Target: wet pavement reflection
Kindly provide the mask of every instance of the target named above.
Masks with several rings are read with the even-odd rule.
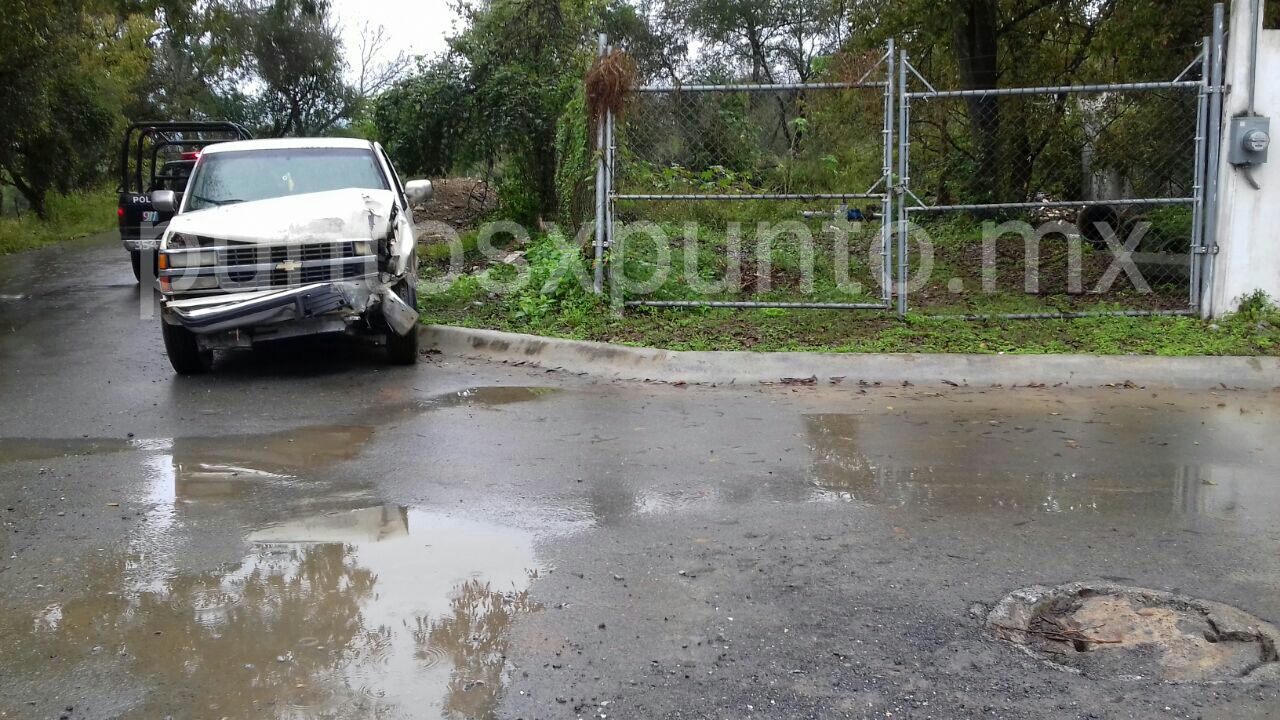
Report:
[[[52,656],[74,662],[88,655],[114,655],[142,684],[166,687],[170,692],[148,694],[133,716],[160,717],[176,712],[183,716],[300,718],[492,717],[509,668],[505,662],[507,629],[517,616],[536,610],[528,596],[529,583],[542,571],[528,531],[396,506],[377,506],[284,522],[249,534],[249,551],[241,561],[220,571],[153,577],[147,555],[121,556],[92,569],[81,597],[44,608],[30,618],[14,651],[33,663]],[[24,662],[11,654],[6,663]]]
[[[979,429],[967,428],[952,436],[941,432],[910,432],[898,422],[847,414],[812,414],[803,416],[810,461],[807,473],[818,501],[846,500],[936,513],[985,514],[996,512],[1119,515],[1160,517],[1209,515],[1267,528],[1280,504],[1280,493],[1269,473],[1222,457],[1218,463],[1186,463],[1168,448],[1168,441],[1145,443],[1137,441],[1152,429],[1131,417],[1122,418],[1122,431],[1130,436],[1130,442],[1117,443],[1111,424],[1095,423],[1097,430],[1065,435],[1059,430],[1002,420],[983,421]],[[1013,442],[995,442],[995,430],[1006,426]],[[1238,423],[1222,432],[1248,434],[1249,430]]]
[[[512,677],[513,625],[539,611],[529,592],[551,569],[542,540],[569,538],[577,547],[677,526],[688,516],[702,538],[773,506],[801,525],[909,513],[958,521],[1049,514],[1070,519],[1129,517],[1180,529],[1184,518],[1212,518],[1264,538],[1280,505],[1280,488],[1266,473],[1275,424],[1260,411],[1183,403],[1179,409],[1083,401],[1074,406],[1009,394],[998,400],[925,396],[908,412],[888,396],[850,411],[848,395],[786,403],[787,396],[749,397],[741,407],[703,412],[682,395],[662,396],[636,411],[610,395],[521,386],[489,386],[418,397],[390,392],[325,424],[254,434],[161,438],[0,439],[0,479],[25,492],[36,472],[72,497],[104,466],[125,479],[105,498],[109,513],[80,512],[81,524],[109,539],[86,546],[74,533],[82,529],[51,505],[23,507],[32,539],[20,551],[36,556],[49,544],[71,577],[50,588],[38,563],[14,552],[0,580],[22,575],[22,590],[3,595],[0,639],[0,718],[26,717],[66,703],[105,694],[118,708],[96,707],[89,717],[338,718],[496,718]],[[745,550],[752,565],[777,550],[763,545]],[[843,543],[839,524],[812,537]],[[742,416],[735,435],[723,432],[730,412]],[[399,484],[379,476],[408,468]],[[605,583],[623,583],[610,565]],[[751,539],[751,527],[732,532]]]

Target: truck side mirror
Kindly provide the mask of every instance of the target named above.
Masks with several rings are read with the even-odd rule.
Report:
[[[405,184],[405,192],[410,204],[419,204],[430,200],[433,195],[433,188],[430,181],[424,179],[411,181]]]
[[[151,203],[154,209],[160,212],[171,213],[176,212],[177,208],[176,195],[174,191],[170,190],[155,190],[150,193],[150,197]]]

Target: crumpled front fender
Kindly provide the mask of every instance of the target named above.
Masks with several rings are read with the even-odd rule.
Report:
[[[235,329],[277,324],[329,315],[364,315],[377,304],[388,327],[402,337],[415,327],[418,317],[416,309],[411,308],[386,284],[372,289],[364,282],[331,282],[311,284],[277,291],[254,292],[170,301],[165,306],[167,316],[177,323],[197,334],[211,334]]]
[[[245,293],[234,296],[189,299],[167,303],[166,310],[177,323],[198,334],[209,334],[239,328],[272,324],[315,317],[344,310],[357,313],[363,312],[369,301],[369,293],[362,283],[317,283],[283,290],[258,293]]]

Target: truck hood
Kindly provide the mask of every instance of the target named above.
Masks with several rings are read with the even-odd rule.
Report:
[[[179,214],[169,222],[169,233],[210,237],[219,243],[228,242],[262,244],[293,244],[347,240],[378,240],[387,234],[395,197],[390,190],[351,189],[294,195],[271,199],[240,203]]]

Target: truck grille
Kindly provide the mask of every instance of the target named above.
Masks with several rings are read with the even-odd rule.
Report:
[[[218,264],[224,266],[230,266],[283,263],[289,260],[300,262],[351,258],[356,257],[354,242],[335,242],[333,243],[315,243],[291,246],[232,246],[219,251]]]
[[[192,250],[187,252],[215,253],[216,264],[190,267],[180,266],[160,271],[162,280],[171,279],[174,289],[180,292],[189,290],[204,291],[218,289],[226,292],[289,287],[315,283],[346,281],[377,274],[377,256],[357,254],[355,241],[342,241],[283,246],[236,245],[220,246],[210,239],[212,246],[205,250]]]
[[[359,262],[337,265],[323,265],[301,268],[290,271],[276,268],[268,270],[225,270],[220,274],[224,280],[222,284],[246,285],[279,287],[320,282],[354,279],[373,272],[372,258],[368,258],[370,262]]]

